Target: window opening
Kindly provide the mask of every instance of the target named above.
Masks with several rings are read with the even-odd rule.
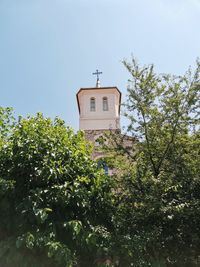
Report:
[[[93,97],[91,98],[90,99],[90,111],[95,111],[95,98]]]
[[[108,98],[107,97],[103,97],[103,111],[108,111]]]

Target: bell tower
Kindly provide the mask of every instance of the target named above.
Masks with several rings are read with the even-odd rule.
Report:
[[[101,87],[99,88],[96,87],[92,88],[82,88],[78,91],[77,96],[77,100],[79,112],[79,130],[108,130],[112,129],[115,130],[120,129],[120,110],[121,94],[117,87]]]
[[[94,74],[98,76],[97,77],[96,87],[88,88],[80,88],[77,94],[77,101],[79,112],[79,129],[84,131],[86,135],[87,139],[94,143],[96,139],[106,131],[112,130],[113,131],[120,130],[120,111],[121,97],[121,93],[118,88],[114,86],[112,87],[100,87],[99,74],[102,73],[97,70]],[[94,159],[98,155],[94,155]]]
[[[79,129],[86,131],[91,130],[112,130],[110,129],[116,130],[120,129],[120,111],[121,97],[121,93],[117,87],[100,87],[99,74],[103,74],[97,70],[92,74],[97,75],[96,87],[90,88],[82,88],[78,91],[77,96],[77,100],[79,112]]]

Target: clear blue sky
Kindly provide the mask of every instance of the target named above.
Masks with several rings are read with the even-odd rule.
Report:
[[[91,75],[97,68],[102,71],[101,82],[102,86],[116,86],[126,95],[127,80],[129,76],[121,62],[124,58],[130,59],[132,54],[143,64],[154,63],[158,72],[180,74],[184,72],[189,65],[194,65],[196,57],[200,56],[200,0],[59,0],[0,0],[0,106],[13,106],[16,115],[33,115],[39,111],[52,118],[58,115],[65,120],[67,124],[78,130],[78,112],[75,95],[80,87],[89,87],[95,85],[95,77]]]

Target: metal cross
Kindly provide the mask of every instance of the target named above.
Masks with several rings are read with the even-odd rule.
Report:
[[[95,73],[91,73],[94,75],[97,75],[97,82],[99,79],[99,74],[102,74],[102,72],[100,72],[99,73],[98,68]]]

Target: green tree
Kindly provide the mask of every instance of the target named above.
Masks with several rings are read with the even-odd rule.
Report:
[[[9,267],[25,267],[78,266],[93,266],[96,259],[106,254],[111,226],[109,218],[105,213],[111,211],[109,187],[109,177],[105,177],[97,168],[96,163],[92,161],[90,153],[91,149],[89,145],[85,140],[82,132],[74,133],[72,129],[66,128],[63,121],[57,118],[53,122],[39,113],[36,117],[20,118],[18,122],[12,123],[10,109],[1,109],[0,118],[0,199],[0,266]]]
[[[134,58],[131,63],[125,61],[123,62],[130,74],[128,90],[128,99],[124,106],[125,110],[125,116],[129,119],[128,134],[133,136],[133,145],[127,149],[124,145],[123,136],[115,134],[112,138],[114,151],[118,154],[117,163],[118,175],[116,175],[115,203],[117,211],[114,217],[115,225],[115,232],[121,256],[121,266],[199,266],[200,226],[200,134],[199,126],[200,115],[200,64],[198,60],[194,71],[190,69],[182,76],[156,74],[153,65],[141,67]]]

